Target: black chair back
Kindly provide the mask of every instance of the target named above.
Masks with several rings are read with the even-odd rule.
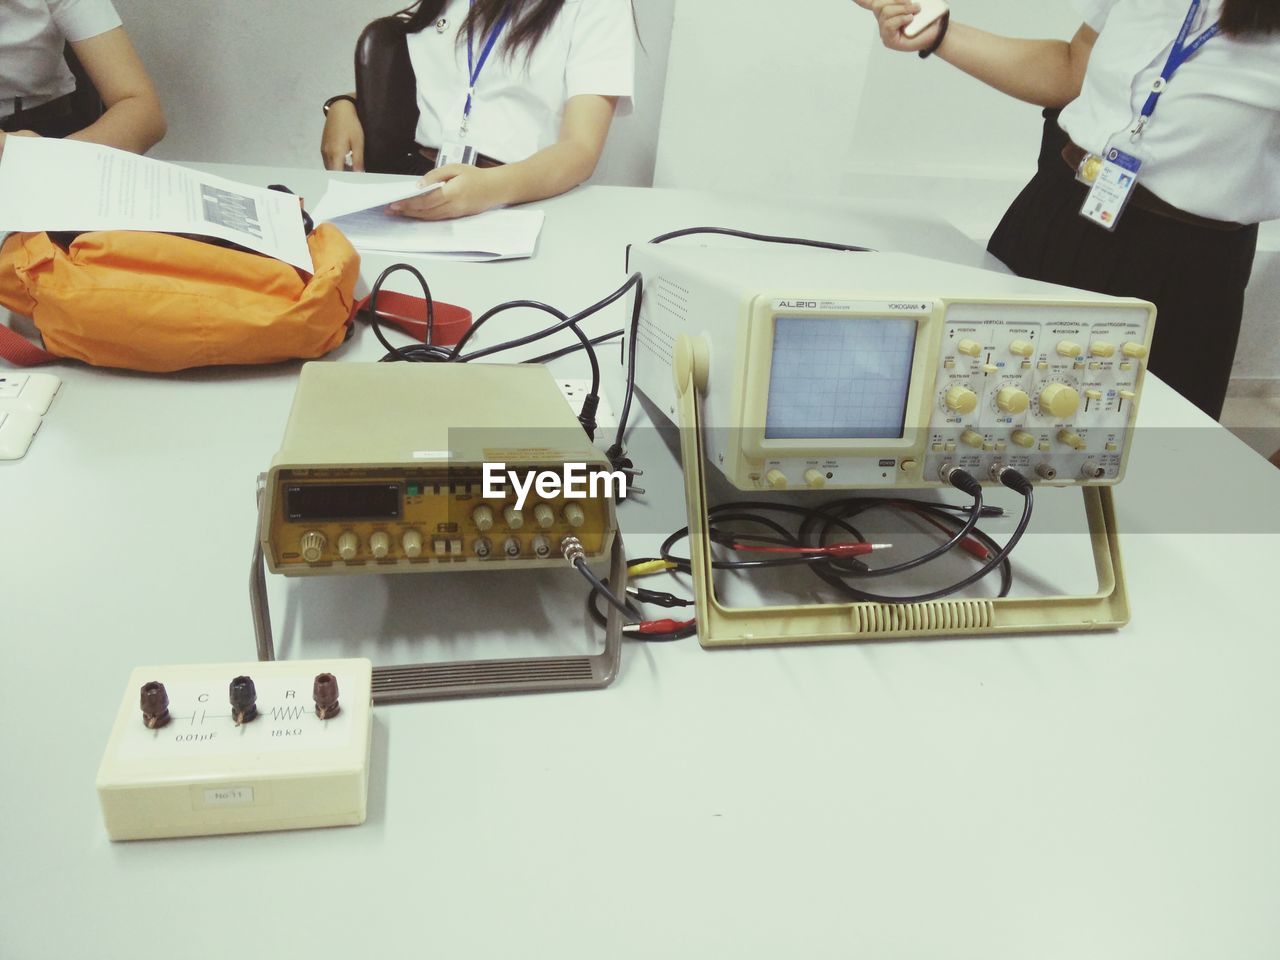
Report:
[[[97,90],[69,43],[64,48],[64,59],[76,80],[76,89],[71,95],[71,103],[75,126],[77,130],[88,126],[98,119],[105,111],[105,106]]]
[[[362,32],[356,44],[355,65],[357,111],[365,136],[364,161],[367,172],[409,174],[419,171],[423,163],[414,140],[419,115],[416,93],[416,79],[408,54],[404,20],[397,15],[374,20]]]

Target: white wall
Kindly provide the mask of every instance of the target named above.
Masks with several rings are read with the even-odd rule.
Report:
[[[331,95],[353,89],[353,54],[356,37],[367,22],[407,5],[410,0],[354,3],[341,0],[269,0],[265,2],[198,0],[115,0],[115,5],[158,86],[169,121],[169,135],[151,154],[162,159],[250,163],[302,167],[318,167],[323,101]],[[636,110],[632,116],[618,120],[595,178],[598,182],[643,185],[651,184],[674,0],[635,0],[637,19],[644,48],[638,59]]]

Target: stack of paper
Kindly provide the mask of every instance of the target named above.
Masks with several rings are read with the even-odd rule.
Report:
[[[424,189],[414,180],[368,183],[332,179],[324,196],[314,211],[315,220],[333,222],[359,250],[413,253],[433,257],[459,260],[482,261],[532,257],[545,217],[541,211],[505,209],[494,210],[471,217],[446,221],[421,221],[386,212],[386,204],[439,189],[439,183]]]

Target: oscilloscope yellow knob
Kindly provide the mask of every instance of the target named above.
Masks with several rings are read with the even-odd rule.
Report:
[[[1148,354],[1148,350],[1143,344],[1135,342],[1125,342],[1121,348],[1124,356],[1135,359],[1144,359]]]
[[[1042,390],[1039,397],[1040,410],[1056,419],[1065,419],[1075,413],[1079,406],[1080,398],[1076,390],[1062,383],[1051,383]]]
[[[406,556],[411,559],[416,559],[422,555],[423,547],[423,542],[421,534],[418,530],[406,530],[402,537],[402,547]]]
[[[971,339],[961,339],[957,345],[957,351],[962,354],[971,357],[977,357],[981,355],[982,351],[982,347],[980,343]]]
[[[766,482],[772,489],[784,489],[788,486],[788,482],[787,478],[783,472],[775,468],[768,471],[765,477]]]
[[[1062,340],[1057,344],[1056,351],[1060,356],[1071,358],[1079,357],[1083,351],[1083,349],[1080,344],[1067,340]]]
[[[388,555],[390,548],[390,539],[388,533],[379,531],[372,534],[369,541],[371,553],[375,559],[383,559]]]
[[[494,521],[494,516],[492,508],[484,504],[479,504],[472,512],[472,519],[477,528],[480,532],[488,532],[492,528]]]
[[[554,525],[556,519],[554,510],[551,506],[545,503],[541,503],[534,507],[534,518],[538,526],[542,529],[548,529]]]
[[[1090,346],[1090,353],[1092,356],[1106,358],[1112,357],[1115,353],[1116,349],[1114,344],[1103,341],[1093,341]]]
[[[1014,430],[1009,438],[1017,445],[1024,448],[1030,448],[1036,445],[1036,436],[1029,432],[1024,430]]]
[[[574,529],[581,528],[585,522],[585,514],[581,506],[575,503],[567,503],[564,508],[563,513],[565,521]]]
[[[804,478],[809,488],[818,489],[825,487],[826,479],[826,475],[822,472],[815,468],[811,468],[805,471]]]
[[[339,537],[337,541],[337,550],[340,557],[345,561],[353,560],[357,556],[359,548],[359,540],[356,534],[350,531],[345,531]]]
[[[972,412],[976,409],[978,401],[977,395],[969,388],[962,386],[952,386],[945,394],[944,400],[948,409],[959,414],[967,414]]]
[[[965,430],[959,439],[966,445],[977,449],[981,449],[985,442],[982,434],[971,430]]]
[[[1033,344],[1026,340],[1018,339],[1011,342],[1009,348],[1011,354],[1025,358],[1029,358],[1034,355],[1035,349]]]
[[[1077,450],[1081,450],[1085,449],[1087,445],[1084,439],[1079,435],[1069,430],[1063,429],[1058,432],[1057,438],[1060,442]]]
[[[300,552],[304,561],[308,563],[316,563],[322,559],[327,540],[323,533],[316,530],[305,532],[300,539]]]
[[[1009,386],[999,390],[996,399],[997,406],[1001,411],[1012,414],[1020,414],[1029,408],[1030,399],[1026,392],[1016,387]]]

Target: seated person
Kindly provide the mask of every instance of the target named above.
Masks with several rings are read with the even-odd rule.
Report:
[[[442,189],[391,206],[395,213],[432,220],[469,216],[500,205],[521,203],[558,195],[585,181],[594,171],[619,101],[628,110],[633,92],[635,27],[629,0],[423,0],[406,13],[407,43],[417,82],[418,125],[416,133],[426,184],[444,181]],[[327,169],[341,170],[349,153],[353,170],[363,170],[363,135],[353,96],[343,95],[328,102],[321,152]],[[476,153],[473,163],[455,162],[464,147]]]
[[[99,143],[141,153],[159,141],[167,130],[162,109],[154,88],[110,0],[2,0],[0,20],[0,155],[7,135],[61,137]],[[71,104],[76,82],[64,59],[64,46],[68,41],[102,100],[106,112],[83,128]]]

